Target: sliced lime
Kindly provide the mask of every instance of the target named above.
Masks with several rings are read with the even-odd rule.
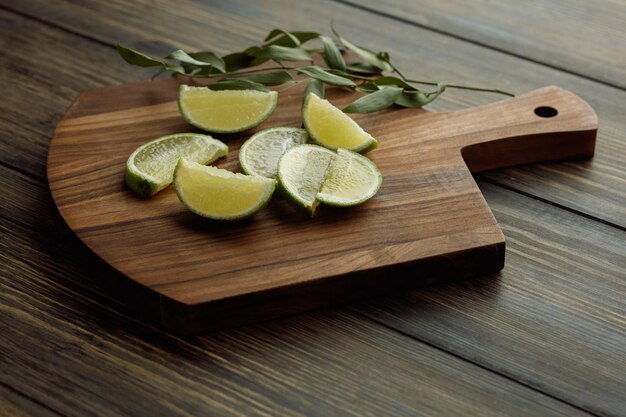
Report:
[[[267,119],[275,109],[277,103],[278,93],[274,91],[266,92],[251,90],[224,90],[216,91],[203,87],[192,87],[185,85],[181,85],[179,90],[178,103],[180,111],[187,122],[199,128],[210,132],[221,133],[231,133],[243,131],[258,125]]]
[[[382,183],[382,176],[374,163],[366,157],[354,152],[339,148],[328,170],[327,175],[321,188],[316,197],[319,201],[325,204],[337,206],[352,206],[360,204],[374,196],[378,191]]]
[[[319,203],[345,207],[360,204],[374,196],[382,185],[382,177],[375,164],[367,158],[354,152],[340,148],[337,153],[316,145],[298,145],[285,152],[279,161],[278,170],[278,179],[288,198],[296,207],[304,209],[313,215]]]
[[[131,154],[127,161],[125,176],[125,181],[129,188],[141,196],[147,198],[152,196],[167,186],[172,182],[174,170],[179,159],[183,157],[198,163],[207,164],[223,156],[227,155],[228,151],[227,145],[207,135],[192,133],[178,133],[157,138],[142,145]]]
[[[244,143],[240,149],[239,154],[239,160],[243,172],[250,175],[256,175],[271,178],[276,178],[279,159],[285,151],[296,145],[303,144],[308,140],[308,132],[304,129],[288,127],[276,127],[257,132]]]
[[[307,211],[312,215],[319,203],[316,197],[326,177],[328,169],[335,155],[335,153],[325,148],[314,145],[299,145],[292,148],[283,154],[279,161],[278,168],[278,178],[287,197],[296,207],[300,207]]]
[[[362,129],[357,123],[341,110],[334,106],[328,101],[320,98],[316,95],[311,93],[306,98],[303,108],[303,122],[313,141],[324,147],[335,150],[339,148],[343,148],[357,152],[366,152],[377,147],[378,143],[376,139]]]
[[[205,166],[182,158],[176,166],[173,185],[180,200],[189,210],[203,217],[220,220],[234,220],[246,218],[261,210],[269,201],[274,191],[276,182],[275,180],[257,176],[249,176],[210,166]]]

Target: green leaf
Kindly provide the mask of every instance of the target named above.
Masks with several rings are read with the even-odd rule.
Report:
[[[358,91],[376,91],[380,89],[380,87],[398,87],[403,89],[406,91],[421,91],[412,85],[401,79],[397,77],[391,76],[382,76],[384,77],[379,77],[359,85]]]
[[[160,66],[166,65],[166,62],[160,59],[151,57],[139,52],[123,46],[118,44],[116,47],[119,54],[127,63],[143,67]]]
[[[276,29],[271,30],[268,34],[264,39],[264,41],[268,41],[276,37],[285,33],[285,31],[281,29],[276,28]]]
[[[319,97],[324,99],[325,87],[324,89],[324,84],[322,81],[315,79],[310,79],[305,90],[304,94],[304,98],[305,100],[309,93],[313,93]]]
[[[403,80],[397,77],[391,76],[384,76],[375,79],[371,82],[375,83],[378,86],[394,86],[399,87],[410,90],[415,90],[416,88]]]
[[[394,103],[403,107],[414,108],[418,108],[430,103],[437,98],[444,92],[446,88],[446,84],[439,83],[435,92],[426,92],[419,90],[406,90],[406,88]]]
[[[324,47],[324,58],[328,66],[333,69],[337,69],[342,71],[346,71],[346,65],[342,55],[335,43],[332,39],[326,36],[320,35],[320,39],[322,40]]]
[[[381,72],[380,68],[378,68],[370,64],[361,62],[357,63],[346,65],[346,71],[350,73],[362,74],[371,75],[380,74]]]
[[[290,33],[297,38],[301,42],[299,43],[303,44],[308,41],[316,38],[320,36],[320,33],[316,32],[310,32],[294,31]]]
[[[198,66],[182,62],[180,65],[184,70],[187,75],[194,77],[208,77],[211,75],[223,73],[221,71],[211,66]]]
[[[157,78],[158,76],[167,71],[166,67],[161,67],[151,78],[151,80],[153,80]]]
[[[329,72],[320,67],[316,66],[309,66],[297,69],[298,73],[299,72],[307,75],[313,78],[321,81],[327,84],[338,86],[351,87],[356,87],[356,84],[352,80]]]
[[[355,89],[356,91],[366,93],[371,93],[380,90],[380,88],[370,81],[371,82],[362,83],[358,85]]]
[[[254,57],[245,52],[237,52],[222,56],[221,60],[222,59],[225,65],[225,72],[233,72],[245,68],[252,66],[252,62],[254,61]]]
[[[243,79],[230,79],[228,80],[224,80],[214,83],[207,85],[207,88],[214,90],[254,90],[266,92],[271,91],[267,87],[259,83],[258,83]]]
[[[180,61],[181,63],[185,63],[198,66],[207,66],[212,64],[200,61],[193,58],[185,52],[179,49],[173,52],[166,57],[166,59],[174,59]]]
[[[321,35],[317,32],[306,32],[298,31],[290,32],[279,29],[273,29],[265,39],[266,43],[263,46],[274,45],[292,47],[297,47],[308,41],[319,37]]]
[[[189,66],[206,67],[213,67],[221,72],[225,72],[225,64],[223,60],[210,52],[200,52],[189,54],[181,50],[176,50],[165,58],[179,61],[183,64],[187,64],[187,69]]]
[[[343,77],[348,79],[353,80],[353,76],[344,71],[336,69],[327,69],[326,71],[332,74]]]
[[[277,71],[273,72],[269,72],[252,75],[249,75],[244,77],[236,78],[238,80],[245,80],[269,86],[281,85],[282,84],[294,81],[293,77],[286,71]],[[235,78],[231,78],[231,80],[235,80]]]
[[[226,72],[226,68],[225,63],[222,58],[219,57],[212,52],[208,51],[202,51],[200,52],[189,53],[190,57],[196,60],[210,64],[221,72]]]
[[[386,71],[391,72],[393,69],[387,62],[382,60],[373,52],[364,48],[359,47],[351,43],[344,39],[342,39],[342,43],[351,51],[363,59],[368,63],[373,66],[378,68],[382,71]]]
[[[182,75],[188,75],[183,67],[179,65],[168,65],[164,67],[164,71],[170,71],[170,72]]]
[[[267,36],[267,37],[263,40],[267,42],[263,46],[276,45],[288,47],[296,47],[300,46],[300,40],[295,36],[289,32],[281,29],[273,29]]]
[[[251,46],[253,47],[249,47],[242,52],[246,53],[252,60],[249,66],[253,67],[254,66],[260,65],[264,63],[270,59],[268,58],[260,58],[255,56],[254,54],[256,54],[260,53],[261,49],[261,47],[255,46]]]
[[[398,99],[403,90],[402,88],[394,87],[387,87],[362,97],[356,100],[342,110],[347,113],[369,113],[379,111],[389,107]]]
[[[335,35],[344,46],[354,53],[360,57],[366,62],[384,71],[391,71],[394,69],[386,61],[382,59],[376,54],[370,50],[355,45],[340,36],[336,30],[331,26],[332,30]]]
[[[312,60],[308,53],[304,49],[298,48],[292,48],[276,45],[269,45],[260,48],[256,47],[249,48],[245,51],[250,55],[262,59],[270,59],[276,61],[310,61]]]

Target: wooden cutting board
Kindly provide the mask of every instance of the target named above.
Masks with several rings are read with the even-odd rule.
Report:
[[[177,132],[196,131],[180,117],[175,101],[178,82],[169,79],[91,90],[78,97],[58,124],[48,155],[48,181],[54,200],[67,224],[90,249],[129,279],[131,291],[129,302],[167,327],[183,333],[196,333],[254,322],[402,288],[496,272],[504,267],[505,239],[470,173],[531,162],[592,157],[598,121],[591,107],[573,93],[551,86],[494,104],[450,113],[438,113],[412,109],[353,116],[364,128],[380,141],[380,148],[367,154],[379,167],[385,179],[378,195],[361,206],[343,209],[320,206],[314,219],[306,218],[278,197],[251,219],[234,223],[213,221],[196,216],[183,207],[170,187],[149,200],[140,199],[125,188],[123,177],[126,159],[137,146],[155,137]],[[277,110],[260,128],[283,125],[299,127],[302,91],[291,89],[281,93]],[[238,148],[252,132],[236,135],[213,135],[229,144],[230,156],[215,165],[238,171]],[[339,107],[354,99],[350,92],[334,91],[327,97]]]

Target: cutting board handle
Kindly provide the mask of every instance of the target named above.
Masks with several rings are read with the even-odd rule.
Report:
[[[471,172],[477,172],[515,165],[555,160],[590,158],[594,154],[598,120],[594,110],[583,100],[572,92],[551,85],[513,98],[483,106],[451,113],[450,136],[456,140],[462,156]]]

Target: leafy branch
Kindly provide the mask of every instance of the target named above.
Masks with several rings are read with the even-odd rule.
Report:
[[[308,80],[306,93],[313,92],[323,98],[325,85],[347,88],[365,94],[344,108],[344,112],[365,113],[376,112],[394,105],[410,108],[419,108],[433,101],[449,88],[496,93],[510,96],[514,95],[501,90],[409,79],[391,62],[389,52],[377,52],[355,45],[344,38],[331,26],[335,39],[316,32],[287,31],[275,28],[266,37],[261,46],[252,46],[242,51],[221,56],[209,51],[188,53],[179,49],[162,58],[156,58],[117,44],[118,53],[128,63],[143,67],[160,67],[153,78],[165,72],[192,78],[216,78],[216,82],[206,85],[211,90],[237,90],[246,89],[269,91],[269,87],[283,85],[294,85]],[[317,39],[322,47],[305,49],[304,44]],[[346,63],[345,54],[348,50],[356,59]],[[423,90],[415,85],[428,85],[436,87],[431,91]],[[316,65],[314,59],[316,55],[321,57],[325,65]],[[274,62],[276,66],[256,67],[269,61]],[[296,73],[301,78],[295,79]]]

